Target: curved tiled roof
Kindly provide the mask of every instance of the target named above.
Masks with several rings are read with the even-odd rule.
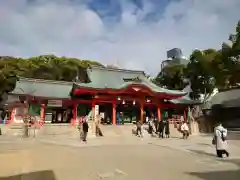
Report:
[[[211,100],[204,105],[204,109],[210,109],[215,105],[222,105],[224,107],[240,107],[240,88],[235,88],[237,89],[231,89],[226,91],[220,92],[213,96]]]
[[[176,104],[184,104],[188,105],[201,104],[201,103],[202,102],[193,100],[187,95],[185,96],[184,96],[180,98],[170,100],[171,103]]]
[[[88,74],[91,81],[91,82],[86,84],[84,83],[76,83],[77,86],[98,89],[107,89],[105,88],[114,89],[121,89],[126,87],[132,84],[136,84],[143,85],[149,88],[153,91],[157,93],[162,93],[170,95],[177,95],[182,96],[186,95],[186,93],[182,91],[164,89],[156,85],[148,79],[143,71],[135,71],[131,70],[117,69],[101,67],[95,67],[95,66],[88,69]],[[135,79],[133,78],[137,78],[141,81],[137,82],[131,81],[126,82],[124,79]]]
[[[57,98],[62,99],[66,99],[70,98],[69,94],[72,88],[73,82],[59,81],[48,80],[38,79],[25,78],[21,78],[19,79],[21,80],[17,81],[15,89],[9,94],[27,95],[39,97]]]

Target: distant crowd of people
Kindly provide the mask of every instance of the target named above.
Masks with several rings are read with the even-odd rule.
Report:
[[[163,137],[170,138],[170,129],[169,120],[166,114],[160,121],[156,119],[152,116],[149,118],[148,116],[146,119],[147,128],[147,132],[152,135],[152,137],[158,136],[160,138],[165,138]],[[183,120],[182,120],[178,128],[179,132],[182,133],[183,140],[188,138],[190,134],[190,130],[187,122]],[[143,127],[143,123],[141,121],[137,121],[136,124],[136,131],[133,131],[137,136],[142,137],[143,135],[142,131]]]

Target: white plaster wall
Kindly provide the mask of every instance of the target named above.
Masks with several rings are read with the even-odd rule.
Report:
[[[14,108],[12,113],[14,114],[11,115],[13,119],[12,123],[14,123],[18,124],[23,122],[23,116],[21,115],[20,117],[19,114],[16,112],[24,112],[24,107],[16,107],[18,108]],[[37,121],[41,121],[41,117],[39,116],[34,116],[33,118]]]
[[[22,123],[23,122],[23,118],[17,115],[17,112],[21,112],[20,111],[24,112],[24,108],[22,107],[16,107],[18,108],[14,108],[12,112],[12,115],[11,115],[13,119],[12,122],[13,123]]]

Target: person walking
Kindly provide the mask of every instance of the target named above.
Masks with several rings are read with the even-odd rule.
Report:
[[[80,138],[81,141],[83,138],[83,132],[82,128],[83,120],[81,117],[78,121],[77,119],[77,128],[79,132]]]
[[[182,126],[181,124],[181,131],[183,134],[183,139],[186,139],[184,140],[188,139],[189,133],[189,128],[187,123],[186,122],[183,122]]]
[[[148,124],[149,122],[149,118],[150,117],[146,116],[145,123]]]
[[[136,131],[136,135],[142,137],[143,136],[142,133],[142,124],[140,120],[139,119],[136,123],[137,128]]]
[[[149,132],[153,138],[154,136],[154,134],[157,133],[156,130],[155,125],[153,121],[154,121],[151,117],[149,120]]]
[[[169,120],[167,120],[165,126],[165,134],[166,138],[169,138],[170,136],[170,131]]]
[[[214,130],[213,144],[215,144],[216,148],[216,153],[218,157],[222,158],[224,153],[227,157],[229,157],[229,152],[227,150],[227,139],[226,141],[227,135],[227,129],[224,128],[221,123],[218,123]]]
[[[82,124],[82,138],[83,142],[87,142],[87,136],[89,127],[88,124],[87,120],[84,120]]]
[[[103,134],[100,127],[101,121],[101,115],[98,114],[96,117],[95,124],[95,128],[96,136],[103,136]]]
[[[152,119],[148,120],[148,133],[151,134],[153,133],[153,124],[151,120]]]
[[[158,126],[159,138],[164,138],[164,123],[161,119],[161,122],[160,120]]]

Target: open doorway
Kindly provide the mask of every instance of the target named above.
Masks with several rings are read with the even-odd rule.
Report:
[[[101,117],[101,123],[104,124],[112,124],[112,116],[113,118],[112,113],[112,105],[111,103],[107,103],[105,104],[100,104],[99,107],[99,113]]]
[[[153,118],[153,120],[158,120],[157,111],[157,106],[151,105],[149,106],[145,106],[144,109],[144,113],[145,111],[144,115],[145,113],[144,122],[146,122],[146,119],[149,118]]]
[[[136,123],[137,119],[140,119],[140,106],[138,104],[134,104],[125,102],[124,104],[118,104],[116,108],[116,123],[119,124],[132,123]]]
[[[66,107],[46,107],[45,112],[45,123],[70,123],[72,118],[73,118],[73,106],[66,106],[68,107],[64,106]]]
[[[92,120],[91,117],[92,109],[92,105],[90,104],[78,104],[77,107],[77,119],[80,119],[87,116],[88,118],[88,120]]]

